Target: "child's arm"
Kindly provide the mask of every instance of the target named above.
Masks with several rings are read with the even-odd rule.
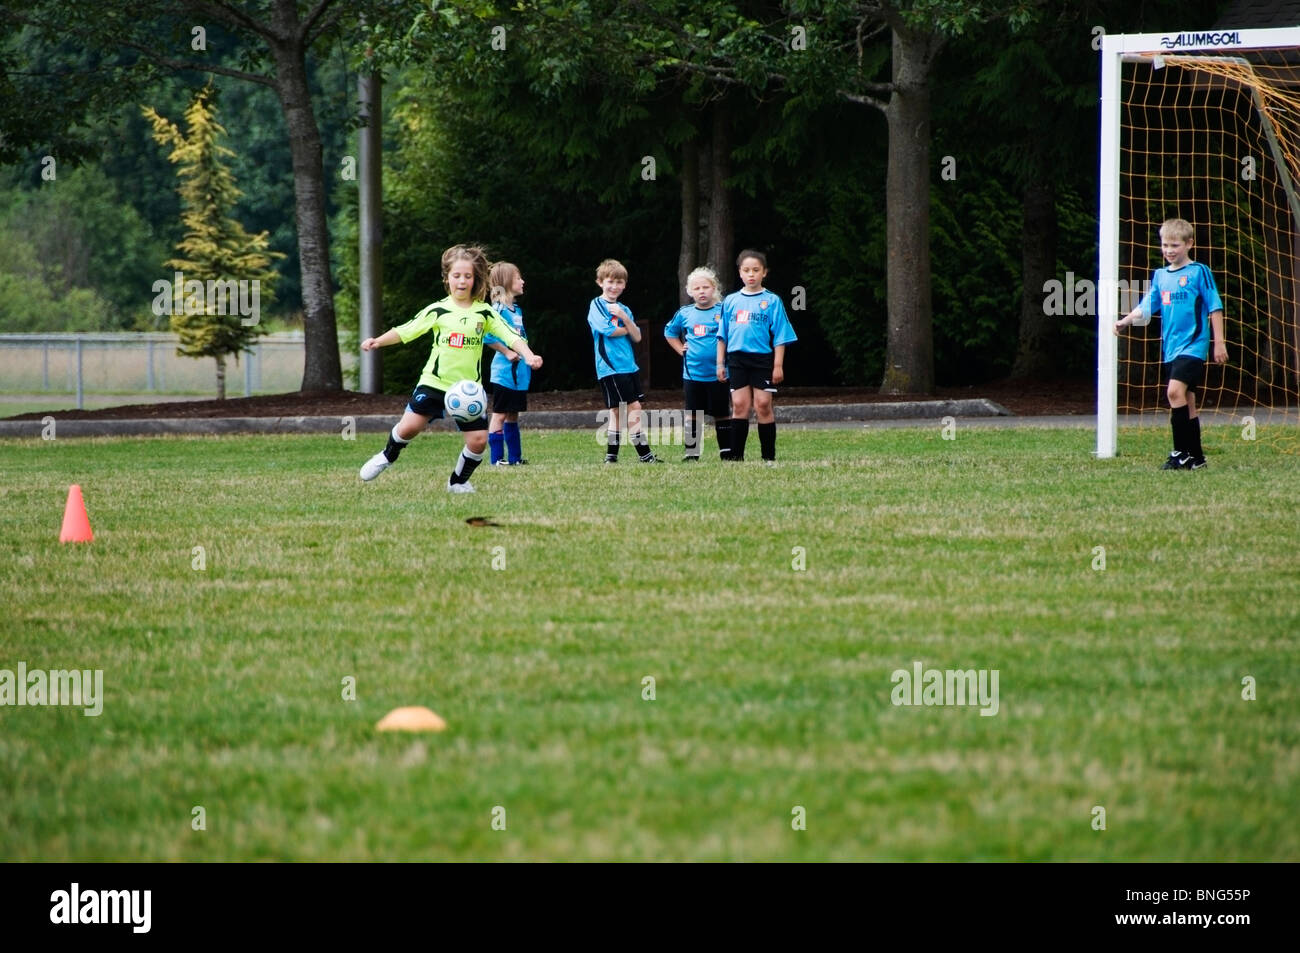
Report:
[[[395,329],[390,329],[378,337],[367,338],[361,344],[361,349],[367,351],[395,344],[400,343],[400,338]]]
[[[520,355],[503,344],[496,342],[489,342],[487,346],[505,356],[509,361],[514,362],[518,360]]]
[[[531,350],[525,340],[521,337],[516,344],[514,349],[524,360],[531,369],[536,370],[542,366],[542,358]]]
[[[1210,314],[1213,337],[1213,359],[1215,363],[1225,363],[1228,359],[1224,326],[1224,314],[1222,310],[1216,310]]]
[[[773,385],[780,384],[784,378],[783,367],[783,362],[786,345],[780,344],[775,346],[774,351],[774,361],[772,379]]]
[[[686,352],[686,346],[680,338],[666,335],[665,339],[669,346],[676,352],[679,357],[684,357]]]
[[[726,341],[719,336],[717,343],[717,380],[726,382],[727,376],[725,361],[726,353]]]
[[[634,342],[639,343],[641,339],[641,333],[634,320],[620,307],[616,304],[610,304],[609,308],[610,314],[620,321],[620,328],[612,333],[611,336],[628,335]]]

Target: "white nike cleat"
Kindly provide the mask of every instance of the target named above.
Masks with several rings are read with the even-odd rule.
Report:
[[[454,493],[472,493],[476,492],[472,484],[467,482],[455,484],[448,482],[447,491]]]
[[[365,463],[360,470],[360,479],[363,481],[372,481],[381,473],[393,464],[381,451]]]

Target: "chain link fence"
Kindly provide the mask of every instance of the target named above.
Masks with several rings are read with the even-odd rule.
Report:
[[[76,408],[83,409],[88,396],[135,395],[144,399],[175,397],[216,398],[216,361],[211,358],[193,358],[177,355],[178,337],[167,333],[62,333],[58,334],[0,334],[0,393],[35,397],[76,394]],[[304,338],[300,330],[263,335],[251,351],[226,361],[227,397],[297,391],[301,384],[304,361]],[[356,364],[357,355],[341,354],[345,370]]]

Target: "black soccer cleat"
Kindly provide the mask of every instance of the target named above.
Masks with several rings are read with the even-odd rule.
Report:
[[[1184,469],[1196,470],[1203,469],[1208,466],[1208,462],[1204,456],[1194,457],[1189,456],[1184,463]]]
[[[1162,470],[1179,470],[1189,468],[1190,456],[1180,451],[1172,451],[1164,463],[1160,468]]]

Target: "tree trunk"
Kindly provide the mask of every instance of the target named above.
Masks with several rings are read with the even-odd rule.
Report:
[[[698,180],[699,166],[698,143],[693,138],[682,145],[681,182],[681,234],[678,263],[679,297],[682,304],[688,303],[690,298],[685,289],[688,274],[699,264],[699,197]]]
[[[310,391],[343,389],[333,297],[321,140],[310,97],[305,64],[305,51],[299,42],[273,46],[276,63],[277,90],[288,129],[294,177],[295,207],[304,314],[305,360],[302,389]],[[290,16],[283,6],[294,7],[293,0],[277,0],[277,15]]]
[[[226,361],[224,355],[215,356],[216,366],[217,400],[224,400],[226,397]]]
[[[889,131],[887,177],[887,339],[886,366],[880,393],[932,393],[934,386],[929,217],[930,68],[941,39],[937,35],[911,29],[900,21],[893,24],[892,59],[893,90],[886,112]]]
[[[1022,248],[1022,300],[1017,353],[1010,377],[1044,379],[1055,374],[1059,319],[1044,313],[1044,285],[1055,278],[1058,230],[1055,207],[1055,185],[1048,172],[1043,181],[1026,183],[1023,192]]]
[[[730,118],[721,98],[712,105],[711,196],[708,242],[708,261],[727,287],[727,277],[734,272],[734,219],[729,188],[726,183],[731,173],[730,159],[731,143],[729,124]]]

